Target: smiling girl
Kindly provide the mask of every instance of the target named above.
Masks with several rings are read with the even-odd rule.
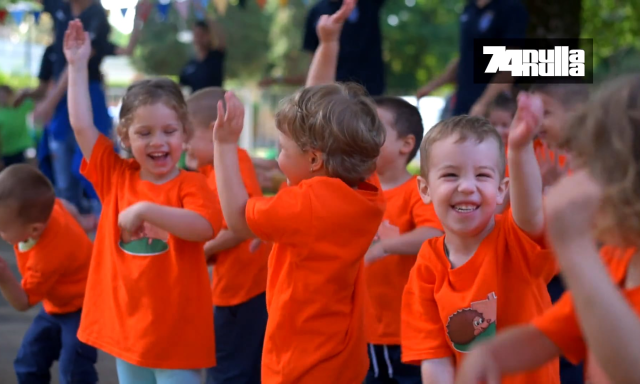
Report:
[[[114,152],[112,142],[94,127],[88,89],[87,63],[91,54],[89,38],[78,20],[71,22],[65,36],[64,49],[69,66],[68,98],[71,124],[84,157],[80,170],[93,185],[103,205],[103,210],[98,227],[88,280],[85,305],[78,336],[84,342],[115,356],[120,383],[200,383],[199,369],[215,365],[214,335],[209,282],[203,247],[221,225],[221,214],[215,202],[201,199],[201,191],[207,188],[206,179],[200,174],[178,170],[176,166],[188,134],[186,104],[177,85],[168,79],[145,80],[131,85],[124,98],[117,132],[122,144],[134,157],[129,160],[122,159]]]

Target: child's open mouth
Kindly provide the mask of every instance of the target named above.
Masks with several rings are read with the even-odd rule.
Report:
[[[476,211],[479,207],[479,205],[465,204],[462,204],[458,205],[453,205],[452,208],[458,212],[461,213],[468,213]]]
[[[161,162],[169,158],[169,153],[167,152],[155,152],[147,155],[150,158],[155,162]]]

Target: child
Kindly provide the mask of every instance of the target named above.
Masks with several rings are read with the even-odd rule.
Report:
[[[498,95],[488,107],[486,116],[492,126],[494,126],[500,135],[505,146],[508,144],[509,128],[516,112],[517,104],[513,97],[505,92],[498,94]]]
[[[218,103],[218,118],[214,130],[214,161],[219,195],[225,219],[230,229],[242,237],[258,237],[264,241],[274,243],[269,259],[267,291],[267,306],[269,313],[262,363],[262,383],[363,383],[368,367],[365,332],[363,328],[365,292],[364,279],[364,256],[376,233],[384,211],[384,204],[379,188],[365,181],[373,172],[385,135],[373,105],[360,86],[331,84],[303,89],[286,101],[276,115],[281,151],[277,160],[290,185],[273,197],[249,197],[243,184],[238,163],[237,144],[243,125],[243,105],[231,94],[225,95],[227,110],[223,115],[222,103]]]
[[[538,244],[542,238],[544,227],[541,180],[533,146],[533,139],[542,116],[542,108],[538,99],[522,93],[519,97],[519,108],[510,130],[508,159],[512,177],[510,183],[504,176],[505,167],[503,143],[497,131],[484,118],[461,116],[442,121],[428,132],[421,145],[421,175],[418,180],[421,195],[426,203],[432,203],[444,229],[445,236],[427,241],[421,249],[404,292],[402,307],[402,345],[404,362],[421,364],[423,382],[453,383],[455,370],[469,350],[480,341],[490,338],[510,326],[528,322],[551,305],[545,286],[556,271],[556,265],[549,252],[541,252]],[[557,360],[540,369],[507,379],[503,383],[559,383]],[[502,202],[508,186],[511,187],[511,208],[506,215],[494,215],[496,205]]]
[[[79,327],[92,248],[92,244],[83,230],[66,210],[60,200],[56,200],[53,188],[49,180],[34,167],[24,164],[16,164],[8,167],[0,173],[0,234],[3,239],[13,245],[22,282],[18,282],[9,269],[6,261],[0,259],[0,290],[8,302],[19,311],[25,311],[42,301],[43,306],[25,335],[14,366],[19,384],[50,382],[50,368],[56,359],[59,363],[60,383],[97,383],[98,379],[94,365],[98,359],[96,349],[79,341],[76,335]]]
[[[208,188],[205,177],[198,173],[179,170],[176,166],[188,135],[188,119],[186,105],[179,87],[168,79],[143,80],[130,86],[123,100],[117,132],[123,146],[132,153],[134,159],[124,160],[117,155],[110,140],[99,132],[93,124],[87,80],[87,63],[91,54],[90,40],[78,20],[71,22],[65,37],[65,53],[69,66],[69,86],[68,93],[71,124],[84,157],[81,171],[93,185],[103,205],[88,279],[85,306],[78,335],[79,339],[116,357],[118,377],[121,384],[167,382],[200,383],[200,369],[216,365],[209,279],[203,247],[222,223],[219,208],[213,199],[203,198],[202,192]]]
[[[207,382],[219,384],[240,382],[260,384],[260,367],[267,320],[266,300],[265,295],[267,276],[267,263],[270,247],[266,244],[261,244],[253,253],[250,249],[251,241],[238,236],[223,223],[222,229],[215,238],[205,244],[205,255],[211,262],[215,262],[213,273],[212,292],[216,341],[217,365],[207,371]],[[197,169],[208,175],[209,186],[214,190],[217,199],[216,173],[213,167],[213,140],[212,129],[217,117],[217,109],[212,107],[224,99],[225,90],[211,86],[194,93],[187,101],[189,116],[194,132],[187,147],[189,156],[197,161]],[[262,193],[251,159],[245,150],[238,148],[238,160],[243,181],[250,197],[261,197]]]
[[[17,107],[13,107],[14,99],[14,92],[9,86],[0,86],[0,152],[2,156],[2,162],[5,167],[9,166],[13,164],[24,163],[26,159],[25,160],[24,151],[34,145],[33,139],[29,131],[27,120],[28,115],[33,111],[34,107],[33,101],[29,99],[22,103]]]
[[[637,202],[640,181],[637,169],[640,164],[638,148],[640,141],[640,74],[626,76],[611,83],[572,120],[566,133],[566,143],[573,160],[584,167],[557,183],[546,196],[545,203],[549,226],[547,232],[571,293],[566,293],[556,305],[529,325],[520,326],[502,334],[472,352],[460,370],[459,383],[499,382],[501,375],[533,369],[562,354],[575,363],[586,359],[586,379],[593,383],[637,382],[637,366],[640,356],[637,340],[640,336],[640,256],[638,252],[640,235],[637,223],[640,218]],[[598,258],[597,239],[613,245],[603,247]]]
[[[376,239],[365,256],[366,267],[365,274],[369,296],[367,316],[365,322],[369,344],[370,366],[366,382],[371,383],[385,382],[390,379],[400,383],[421,383],[420,368],[411,365],[401,363],[400,339],[400,317],[402,293],[423,241],[442,235],[441,228],[431,204],[423,204],[417,188],[417,179],[407,171],[407,165],[416,154],[420,145],[418,139],[423,137],[422,120],[417,108],[402,99],[394,97],[378,97],[373,100],[377,107],[377,113],[386,131],[386,139],[376,163],[376,172],[384,192],[386,207],[384,217],[377,234]]]

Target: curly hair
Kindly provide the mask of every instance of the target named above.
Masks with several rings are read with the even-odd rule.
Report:
[[[276,116],[276,128],[294,141],[302,151],[316,150],[322,153],[327,176],[341,179],[350,186],[354,186],[368,178],[375,170],[376,160],[385,139],[386,132],[378,117],[375,106],[362,87],[354,84],[344,84],[335,83],[304,88],[284,101]]]
[[[188,137],[191,133],[187,110],[187,106],[182,92],[177,84],[171,80],[166,78],[156,78],[152,79],[147,79],[136,82],[129,86],[123,98],[119,116],[119,122],[116,132],[121,141],[125,141],[128,137],[128,130],[132,122],[136,111],[139,107],[156,104],[161,102],[175,111],[185,130],[185,135]]]
[[[570,122],[561,143],[561,147],[569,151],[574,165],[585,168],[604,189],[601,211],[596,224],[596,229],[598,237],[616,245],[624,247],[640,247],[640,73],[622,77],[605,84],[592,100],[579,109]]]

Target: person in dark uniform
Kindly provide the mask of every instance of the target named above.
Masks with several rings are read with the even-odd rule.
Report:
[[[386,89],[384,65],[382,55],[382,37],[380,23],[380,12],[385,0],[367,0],[358,2],[354,10],[345,23],[340,38],[340,47],[336,75],[336,81],[343,82],[349,81],[358,83],[364,86],[370,95],[375,96],[382,95]],[[319,44],[316,29],[316,24],[321,16],[334,14],[342,6],[342,0],[319,0],[309,11],[306,22],[303,43],[303,49],[312,56]],[[295,76],[276,78],[267,77],[261,81],[261,86],[268,86],[279,83],[291,85],[304,85],[307,74]]]
[[[481,116],[485,114],[487,108],[497,95],[505,91],[510,91],[512,85],[506,82],[510,80],[507,76],[499,83],[484,84],[480,83],[474,83],[474,60],[473,56],[474,48],[474,40],[480,38],[525,38],[528,21],[528,13],[520,0],[469,0],[460,18],[460,55],[450,63],[444,73],[418,90],[417,95],[418,99],[427,95],[443,85],[456,82],[457,87],[453,115],[469,114]],[[495,76],[505,76],[505,74],[498,74]]]
[[[196,22],[193,28],[193,43],[195,50],[195,56],[185,65],[180,74],[179,81],[181,85],[189,87],[192,93],[207,87],[222,87],[224,76],[224,64],[226,44],[226,37],[220,25],[211,20],[201,20]]]

